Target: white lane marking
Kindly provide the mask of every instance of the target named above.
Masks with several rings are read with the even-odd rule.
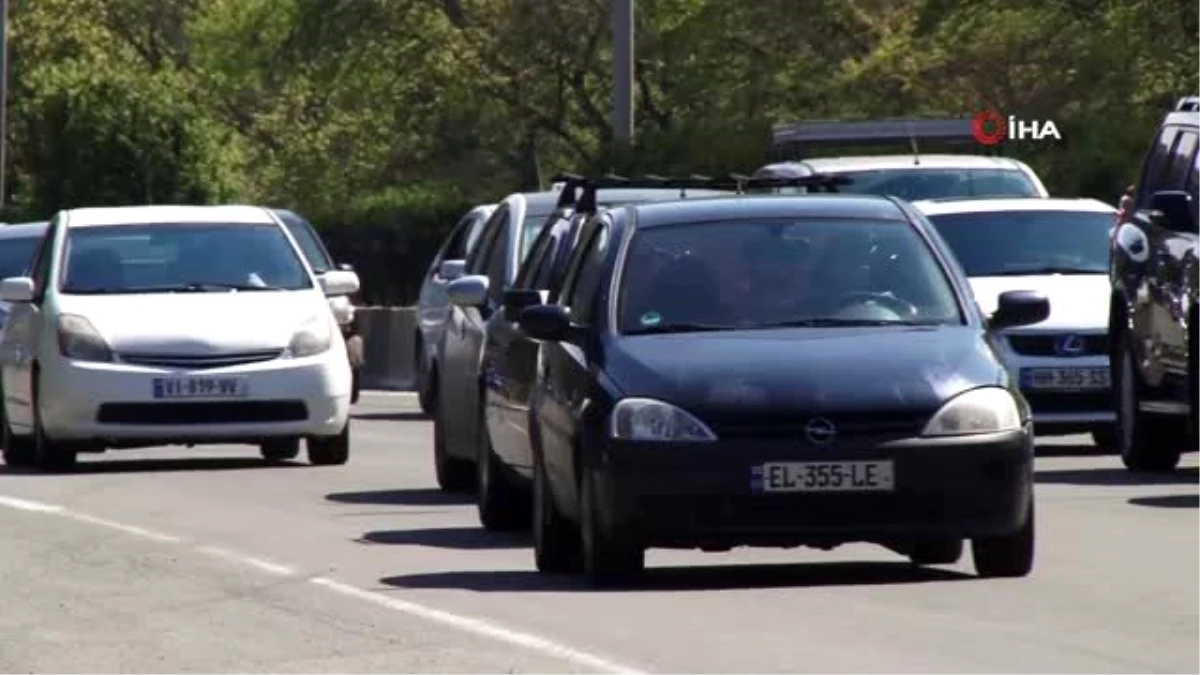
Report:
[[[592,654],[561,645],[540,636],[508,629],[481,619],[456,614],[362,589],[324,577],[313,577],[310,582],[346,596],[366,601],[383,607],[442,624],[467,632],[504,642],[552,657],[570,661],[578,665],[604,672],[637,675],[643,672],[608,660]]]
[[[242,554],[222,548],[213,546],[201,546],[196,549],[203,553],[224,559],[228,561],[245,564],[265,572],[281,576],[290,576],[296,574],[292,568],[255,557]]]
[[[65,509],[61,509],[58,514],[74,520],[113,529],[144,538],[162,542],[175,543],[182,541],[181,538],[147,529],[117,522]]]
[[[63,507],[58,505],[49,504],[6,496],[0,496],[0,506],[3,506],[20,510],[37,512],[56,513],[63,511]]]

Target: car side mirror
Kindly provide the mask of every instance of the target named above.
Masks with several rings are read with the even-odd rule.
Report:
[[[343,271],[350,272],[354,272],[356,271],[353,265],[349,263],[342,263],[337,265],[337,269]]]
[[[1042,322],[1050,316],[1050,303],[1045,294],[1035,291],[1019,290],[1021,291],[1010,291],[1000,294],[997,308],[990,318],[988,327],[993,330],[1001,330],[1009,328],[1032,325]]]
[[[1154,222],[1167,229],[1178,232],[1192,231],[1197,227],[1192,216],[1192,198],[1187,192],[1172,190],[1156,191],[1152,197],[1150,218]]]
[[[489,289],[489,277],[481,275],[471,275],[456,279],[447,286],[448,299],[453,305],[461,307],[481,307],[486,303]]]
[[[360,281],[356,272],[339,270],[330,270],[319,276],[318,281],[325,295],[331,297],[352,295],[360,290]]]
[[[444,281],[451,282],[462,277],[465,271],[465,265],[466,261],[461,259],[455,259],[453,260],[445,260],[440,263],[437,274]]]
[[[518,321],[523,310],[529,307],[542,304],[543,298],[540,291],[528,289],[510,289],[505,292],[502,300],[505,317],[508,321]]]
[[[35,293],[35,285],[33,279],[26,277],[11,277],[0,281],[0,300],[12,303],[27,303],[33,300]]]
[[[518,323],[520,330],[529,337],[537,340],[550,341],[566,341],[571,339],[575,334],[577,327],[572,323],[567,309],[559,305],[550,305],[540,304],[526,308],[520,312]]]

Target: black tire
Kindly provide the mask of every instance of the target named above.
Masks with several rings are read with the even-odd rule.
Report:
[[[913,564],[922,566],[931,565],[949,565],[957,563],[961,558],[964,551],[964,543],[962,539],[931,539],[914,542],[908,554],[909,559]]]
[[[1093,441],[1098,450],[1103,451],[1113,451],[1117,448],[1118,438],[1117,429],[1115,425],[1103,425],[1092,429],[1090,433]]]
[[[417,376],[417,389],[418,401],[420,408],[424,414],[431,415],[435,412],[437,396],[436,373],[436,367],[432,368],[424,352],[423,342],[419,332],[414,340],[415,348],[415,365]]]
[[[34,375],[34,389],[32,398],[33,426],[33,463],[38,470],[46,472],[58,472],[69,471],[75,467],[77,460],[77,446],[71,443],[55,441],[47,436],[41,420],[40,409],[40,384],[38,380],[40,376],[35,370]]]
[[[1139,402],[1145,388],[1135,364],[1134,356],[1128,340],[1121,340],[1114,382],[1117,412],[1115,448],[1120,455],[1124,464],[1129,470],[1137,472],[1162,472],[1174,470],[1180,460],[1182,443],[1186,437],[1178,421],[1162,416],[1151,415],[1139,410]]]
[[[446,451],[444,436],[444,424],[439,413],[435,412],[433,422],[433,437],[434,460],[436,480],[441,490],[448,493],[468,493],[474,484],[475,478],[471,465],[450,457]]]
[[[343,465],[348,461],[350,450],[350,423],[348,419],[341,432],[334,436],[315,436],[307,438],[306,444],[307,448],[307,456],[310,464],[320,466]]]
[[[271,462],[280,462],[294,459],[298,456],[300,449],[300,439],[296,438],[279,438],[275,439],[270,439],[260,444],[260,453],[264,460]]]
[[[634,541],[605,533],[599,522],[598,504],[592,472],[585,468],[581,482],[581,521],[580,525],[584,574],[590,584],[599,588],[628,582],[640,577],[644,570],[644,549]]]
[[[29,436],[22,437],[13,435],[5,417],[0,432],[2,434],[3,458],[6,465],[15,468],[27,468],[35,465],[35,448],[33,438]]]
[[[356,367],[352,368],[352,380],[351,403],[355,404],[359,402],[361,391],[361,369]]]
[[[973,539],[971,543],[975,569],[978,576],[985,578],[1009,578],[1026,576],[1032,571],[1035,554],[1035,528],[1034,505],[1031,497],[1023,526],[1013,534]]]
[[[482,410],[479,422],[476,497],[478,517],[483,527],[490,531],[516,531],[528,526],[530,522],[529,510],[530,506],[528,495],[514,485],[494,452]]]
[[[536,569],[543,574],[576,573],[583,571],[581,534],[579,528],[564,517],[559,510],[550,492],[546,472],[540,459],[535,459],[533,493],[531,515]]]

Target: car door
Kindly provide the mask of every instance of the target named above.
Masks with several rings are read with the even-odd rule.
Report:
[[[535,404],[545,468],[558,497],[569,513],[575,513],[579,495],[575,479],[575,448],[590,381],[587,341],[542,343],[542,359]],[[610,224],[601,217],[585,224],[558,303],[569,310],[573,323],[595,330],[599,309],[597,300],[607,275],[606,262],[609,245]]]
[[[1148,233],[1161,278],[1155,300],[1152,333],[1158,336],[1158,350],[1165,376],[1174,380],[1173,384],[1188,376],[1188,313],[1194,301],[1194,281],[1197,235],[1196,230],[1196,175],[1197,149],[1200,139],[1196,129],[1184,127],[1178,133],[1162,189],[1189,192],[1192,198],[1191,221],[1180,227],[1162,221],[1153,224]],[[1187,390],[1179,386],[1180,393]]]
[[[472,434],[478,413],[478,397],[476,375],[479,356],[478,338],[483,321],[481,308],[467,308],[451,305],[441,343],[439,365],[439,397],[438,414],[442,416],[445,445],[448,454],[457,458],[474,459],[475,439]],[[507,205],[497,209],[485,225],[478,244],[467,259],[465,275],[486,275],[503,261],[507,250],[507,233],[510,211]]]
[[[519,331],[514,318],[501,310],[493,315],[487,327],[483,365],[487,404],[485,408],[494,451],[505,463],[520,473],[528,475],[532,468],[528,431],[528,403],[539,343],[526,337]],[[554,263],[562,228],[555,224],[543,230],[533,245],[513,284],[514,289],[540,290]]]
[[[42,321],[43,317],[42,304],[53,261],[53,249],[54,239],[61,227],[61,215],[53,220],[37,247],[31,269],[35,289],[33,302],[12,305],[0,349],[0,370],[4,396],[5,414],[13,432],[24,435],[32,430],[32,369],[43,332]]]

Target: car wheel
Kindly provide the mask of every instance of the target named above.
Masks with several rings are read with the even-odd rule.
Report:
[[[352,368],[351,399],[351,403],[355,404],[359,402],[361,391],[361,369],[357,367]]]
[[[490,439],[490,434],[481,413],[479,425],[478,441],[476,502],[479,520],[484,528],[491,531],[511,531],[518,530],[529,524],[528,499],[512,482],[494,451]]]
[[[1181,453],[1179,446],[1182,440],[1174,432],[1178,426],[1162,418],[1146,414],[1138,408],[1143,386],[1134,359],[1131,346],[1127,340],[1123,340],[1116,380],[1117,405],[1116,446],[1125,466],[1132,471],[1171,471],[1179,464]]]
[[[446,451],[444,435],[444,424],[440,415],[435,410],[433,422],[433,441],[435,472],[437,483],[442,491],[450,493],[464,493],[470,490],[474,477],[469,467],[463,462],[450,457]]]
[[[1093,428],[1090,432],[1093,442],[1099,450],[1106,451],[1110,451],[1116,448],[1117,440],[1117,428],[1113,425],[1106,425]]]
[[[600,509],[591,472],[585,469],[581,482],[581,532],[584,574],[590,583],[596,586],[608,586],[631,580],[639,576],[644,571],[644,549],[635,542],[606,533],[600,523]]]
[[[579,528],[565,518],[558,509],[549,488],[547,475],[542,462],[535,458],[532,507],[532,526],[536,567],[539,572],[547,574],[581,572],[583,567],[581,543]]]
[[[1013,534],[972,539],[972,548],[975,570],[980,577],[989,578],[1001,578],[1022,577],[1029,574],[1033,567],[1035,548],[1035,527],[1034,506],[1031,498],[1026,514],[1026,518],[1020,529]]]
[[[33,425],[34,429],[33,438],[33,457],[34,465],[41,471],[68,471],[75,466],[77,459],[77,449],[75,445],[69,443],[54,441],[47,436],[41,419],[40,408],[40,387],[37,382],[38,374],[34,373],[35,384],[32,399]]]
[[[423,342],[419,333],[415,340],[415,361],[417,376],[417,386],[418,402],[423,414],[430,415],[434,413],[436,398],[436,371],[431,366],[424,352]]]
[[[300,448],[300,440],[297,438],[280,438],[276,439],[270,439],[260,444],[260,452],[262,457],[269,462],[279,462],[293,459],[298,456]]]
[[[14,436],[8,423],[5,418],[1,429],[3,449],[3,458],[6,465],[14,468],[31,467],[35,464],[35,448],[33,439],[29,436]]]
[[[962,556],[964,549],[964,543],[962,539],[933,539],[931,540],[921,540],[914,543],[909,551],[908,556],[911,562],[916,565],[949,565],[957,563]]]
[[[310,464],[319,466],[338,465],[344,464],[348,461],[350,450],[350,423],[348,419],[341,432],[333,436],[315,436],[307,438],[307,455]]]

